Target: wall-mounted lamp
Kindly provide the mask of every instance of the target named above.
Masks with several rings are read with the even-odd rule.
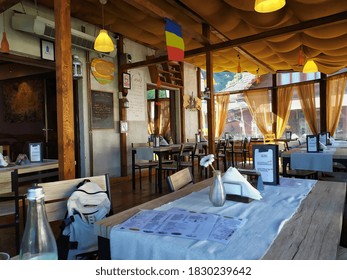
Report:
[[[125,97],[123,97],[122,101],[123,99],[122,103],[123,101],[123,108],[129,108],[129,100]]]
[[[82,71],[82,63],[77,55],[73,55],[72,66],[73,75],[73,79],[75,79],[75,80],[83,78]]]
[[[100,0],[100,2],[102,6],[102,23],[103,27],[100,31],[94,43],[94,49],[101,52],[110,52],[114,51],[114,45],[112,40],[108,34],[108,33],[104,28],[104,6],[107,2],[107,0]]]
[[[207,86],[204,91],[203,93],[202,91],[202,97],[201,95],[202,99],[210,99],[210,93],[211,93],[209,88]]]

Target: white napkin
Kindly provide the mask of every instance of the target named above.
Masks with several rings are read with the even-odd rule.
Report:
[[[165,139],[163,137],[160,141],[160,146],[168,146],[169,145]]]
[[[329,137],[330,143],[333,144],[334,144],[336,140],[332,137]]]
[[[319,146],[321,150],[326,150],[327,148],[327,146],[323,144],[323,143],[319,141]]]
[[[222,177],[222,180],[224,184],[226,194],[234,194],[239,195],[257,200],[263,199],[260,193],[260,192],[251,185],[236,168],[230,167],[224,174]]]
[[[4,159],[2,153],[0,153],[0,166],[6,167],[8,164]]]

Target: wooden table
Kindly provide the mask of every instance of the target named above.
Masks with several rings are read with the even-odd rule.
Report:
[[[347,167],[347,149],[342,147],[333,147],[331,148],[336,149],[332,156],[334,162],[340,163]],[[283,176],[287,176],[287,174],[286,170],[289,165],[290,167],[290,161],[292,152],[293,153],[300,152],[302,148],[303,147],[299,148],[294,148],[287,151],[281,153],[282,161],[282,168]]]
[[[18,169],[18,174],[30,173],[34,172],[37,174],[33,176],[33,180],[38,179],[53,177],[58,175],[58,169],[59,167],[58,160],[52,159],[44,159],[43,162],[36,163],[32,163],[25,165],[18,165],[0,168],[0,193],[7,193],[11,191],[11,171]]]
[[[313,189],[307,197],[302,202],[296,214],[285,224],[277,237],[263,258],[264,259],[336,259],[337,248],[338,248],[342,226],[342,220],[345,203],[346,191],[346,183],[340,182],[336,182],[318,181]],[[111,216],[95,224],[95,232],[99,237],[99,245],[100,257],[106,259],[110,258],[109,243],[110,232],[112,227],[124,221],[138,212],[143,209],[153,209],[204,188],[211,184],[212,178],[194,184],[194,185],[166,195]]]

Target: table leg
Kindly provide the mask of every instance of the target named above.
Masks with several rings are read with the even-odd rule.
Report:
[[[162,193],[162,183],[163,185],[162,178],[162,153],[158,153],[158,162],[159,160],[158,167],[158,187],[159,193]]]
[[[286,177],[288,175],[286,171],[288,165],[290,165],[290,157],[282,157],[282,173],[283,177]]]
[[[135,182],[136,178],[135,173],[135,155],[136,151],[134,150],[132,150],[132,187],[134,191],[135,189]]]

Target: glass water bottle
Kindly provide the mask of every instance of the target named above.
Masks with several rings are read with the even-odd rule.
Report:
[[[20,259],[25,260],[57,260],[58,258],[57,247],[55,238],[49,224],[47,217],[45,208],[43,187],[38,186],[32,186],[28,191],[27,197],[29,204],[28,206],[27,219],[22,241],[20,251]]]

